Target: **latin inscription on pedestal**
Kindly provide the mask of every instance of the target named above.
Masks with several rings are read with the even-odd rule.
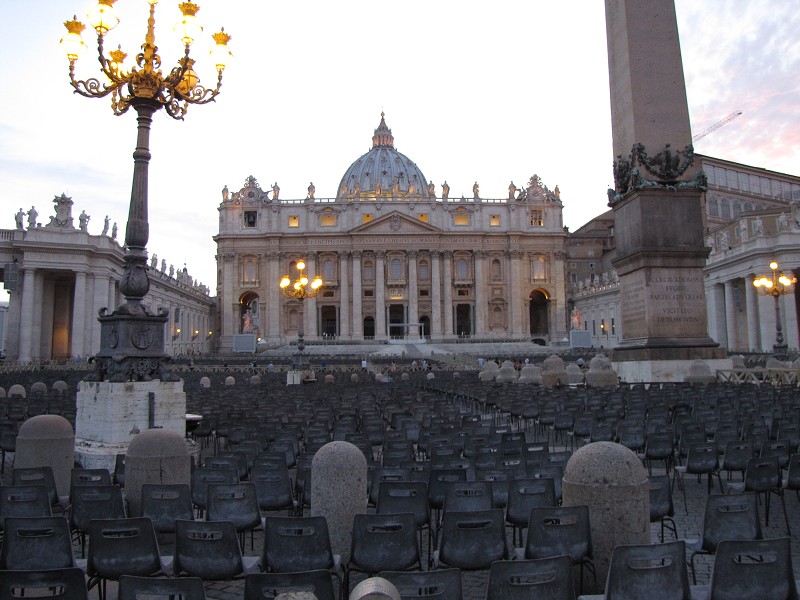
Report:
[[[706,337],[707,328],[702,269],[664,269],[654,268],[641,270],[625,275],[625,291],[621,296],[622,327],[626,338],[681,338]]]

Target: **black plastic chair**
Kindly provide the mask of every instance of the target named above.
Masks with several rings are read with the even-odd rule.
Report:
[[[378,576],[388,580],[398,589],[402,600],[463,600],[461,573],[456,567],[431,571],[414,572],[410,571],[381,571]]]
[[[728,474],[727,480],[731,480],[732,473],[737,472],[741,474],[743,482],[748,462],[753,458],[753,450],[752,443],[747,441],[737,441],[730,441],[726,444],[721,464],[720,471],[726,471]]]
[[[734,539],[743,540],[757,540],[763,538],[758,510],[758,498],[755,492],[739,494],[713,495],[708,496],[705,508],[702,538],[696,542],[688,545],[692,552],[690,556],[690,564],[692,572],[693,583],[696,584],[695,556],[699,554],[715,554],[718,545],[721,541]]]
[[[244,549],[244,540],[246,532],[251,532],[251,550],[254,546],[254,530],[263,524],[254,484],[247,482],[241,482],[233,484],[212,484],[208,485],[207,519],[213,521],[228,521],[233,523],[239,535],[241,545]]]
[[[265,521],[264,540],[261,557],[261,570],[281,573],[313,571],[324,569],[332,573],[337,579],[341,588],[342,582],[342,568],[339,556],[332,553],[326,517],[314,516],[312,517],[267,517]]]
[[[205,580],[233,580],[254,571],[260,562],[258,557],[243,556],[235,526],[231,522],[219,521],[200,521],[178,520],[176,526],[175,552],[172,564],[172,570],[175,576],[197,576]]]
[[[708,600],[798,600],[798,593],[792,566],[790,543],[789,537],[780,539],[740,541],[729,540],[720,542],[717,549]]]
[[[466,570],[476,570],[487,569],[494,561],[508,558],[503,510],[499,509],[492,509],[487,511],[473,512],[465,512],[445,511],[443,518],[439,546],[435,560],[436,565],[441,564]]]
[[[682,540],[663,544],[647,545],[621,545],[614,548],[610,564],[605,591],[605,600],[640,600],[646,598],[650,600],[691,600],[691,595],[685,558],[685,545]]]
[[[677,528],[674,519],[674,506],[672,494],[672,486],[669,476],[665,475],[653,476],[649,478],[650,518],[650,523],[654,523],[658,522],[660,526],[660,541],[664,543],[664,533],[666,529],[672,532],[676,540],[678,539]]]
[[[580,565],[580,588],[583,593],[583,576],[584,566],[592,575],[596,584],[596,573],[593,561],[591,530],[588,507],[584,505],[578,506],[536,507],[531,510],[528,528],[528,536],[525,548],[525,558],[530,559],[539,559],[565,554],[569,556],[573,565]]]
[[[765,525],[769,527],[770,503],[771,494],[777,495],[781,501],[788,535],[790,535],[790,526],[785,501],[782,476],[777,455],[763,458],[754,458],[749,461],[746,468],[744,484],[733,483],[728,486],[735,491],[754,492],[758,494],[764,494],[765,512]]]
[[[684,504],[686,513],[688,514],[688,506],[686,498],[685,479],[685,475],[697,475],[698,482],[704,473],[707,478],[707,494],[711,495],[713,480],[713,476],[717,477],[721,493],[723,492],[721,480],[718,470],[719,466],[716,445],[712,442],[692,443],[687,450],[686,465],[678,465],[674,467],[673,482],[678,478],[680,488],[683,494]]]
[[[517,531],[519,531],[519,545],[522,546],[524,531],[528,527],[531,511],[534,507],[556,507],[555,485],[553,479],[546,478],[544,479],[515,479],[509,482],[509,492],[506,513],[506,522],[512,525],[512,541],[516,546],[517,540]]]
[[[575,595],[571,572],[571,561],[569,556],[562,555],[535,560],[507,560],[493,562],[490,568],[486,600],[527,600],[533,598],[540,600],[575,600]]]
[[[349,595],[351,574],[355,571],[374,575],[381,571],[406,570],[416,567],[421,570],[421,558],[417,539],[415,518],[413,513],[401,513],[399,514],[358,514],[354,516],[350,559],[345,570],[343,591],[345,595]]]
[[[415,524],[419,534],[419,544],[422,549],[422,531],[427,528],[428,534],[428,555],[431,555],[432,535],[432,529],[430,521],[430,514],[428,509],[427,484],[420,481],[398,481],[394,482],[382,482],[376,509],[377,514],[389,514],[410,513],[414,514]]]
[[[310,592],[319,600],[337,600],[329,572],[325,570],[310,571],[289,573],[258,573],[248,574],[245,578],[244,600],[264,600],[268,598],[274,598],[280,594],[288,592]]]
[[[480,511],[491,510],[494,506],[494,499],[491,482],[485,481],[457,481],[448,483],[445,485],[445,497],[443,505],[443,512],[454,511],[459,512]]]
[[[373,506],[377,505],[381,484],[384,482],[410,481],[410,471],[401,467],[391,467],[385,466],[376,468],[372,472],[369,489],[369,505]]]
[[[84,572],[76,567],[71,568],[46,570],[14,570],[0,571],[0,600],[18,600],[23,597],[35,598],[45,596],[54,600],[88,600],[87,586]]]
[[[14,468],[12,472],[12,485],[42,485],[47,489],[49,501],[52,507],[57,508],[61,507],[56,486],[53,472],[51,466],[39,467]]]
[[[106,584],[108,580],[118,580],[121,575],[153,576],[162,574],[161,558],[155,531],[149,518],[139,517],[120,519],[92,519],[89,528],[90,535],[87,565],[88,589],[98,585],[99,595],[102,600],[106,597]]]
[[[81,546],[81,556],[85,556],[85,536],[90,528],[90,524],[93,519],[120,519],[126,517],[125,507],[121,487],[117,485],[85,485],[74,488],[70,516],[70,526],[73,533],[79,537]]]
[[[112,480],[110,472],[106,469],[100,468],[96,469],[76,468],[71,469],[70,476],[70,499],[72,495],[72,488],[79,485],[112,485]]]
[[[203,467],[192,471],[190,484],[192,501],[197,511],[199,517],[203,517],[207,507],[208,493],[208,486],[212,484],[225,483],[238,483],[239,480],[237,471],[227,468],[218,469]]]
[[[645,458],[648,469],[648,473],[652,475],[652,464],[655,462],[663,462],[666,473],[669,474],[674,462],[674,436],[672,432],[653,432],[646,435]]]
[[[153,578],[127,575],[123,575],[119,577],[118,600],[137,600],[141,597],[147,600],[152,600],[163,597],[167,600],[205,600],[206,596],[202,579],[195,577],[167,578]]]
[[[563,466],[546,463],[541,465],[528,466],[526,470],[527,478],[532,479],[544,479],[549,478],[553,480],[556,499],[556,503],[560,505],[562,497]]]
[[[17,518],[6,518],[3,542],[0,548],[0,569],[9,570],[40,570],[70,568],[75,566],[73,555],[69,524],[64,516],[51,516],[49,517]]]
[[[40,485],[10,485],[8,486],[0,486],[0,532],[2,532],[4,520],[10,517],[43,517],[52,516],[52,511],[47,489]]]
[[[143,484],[141,490],[141,510],[142,516],[150,518],[156,533],[175,533],[175,521],[179,519],[190,520],[194,518],[194,513],[191,498],[190,487],[186,484]]]
[[[287,468],[267,468],[254,466],[249,473],[249,480],[255,487],[258,505],[261,510],[267,512],[287,509],[289,515],[296,514],[298,504],[294,497],[292,490],[292,485]]]

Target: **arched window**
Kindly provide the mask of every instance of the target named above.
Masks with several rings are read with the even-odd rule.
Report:
[[[733,218],[738,218],[740,217],[742,212],[741,209],[741,203],[737,200],[733,202]]]
[[[323,263],[323,281],[333,281],[335,278],[335,263],[331,260],[325,260]]]
[[[491,276],[493,280],[500,280],[502,277],[502,273],[501,262],[497,259],[493,259],[491,265]]]
[[[492,312],[492,328],[500,328],[504,326],[503,309],[499,306],[495,306]]]
[[[429,264],[427,260],[421,260],[418,265],[418,279],[423,280],[428,280],[430,277],[430,273]]]
[[[716,196],[712,196],[709,200],[708,205],[708,210],[709,216],[715,217],[719,217],[719,204],[718,200]]]
[[[744,203],[744,212],[747,213],[752,212],[753,210],[753,206],[752,202],[748,201]]]
[[[727,198],[723,198],[721,202],[721,213],[720,215],[722,218],[729,219],[731,218],[731,213],[730,202]]]
[[[367,281],[373,281],[375,277],[374,263],[370,261],[365,261],[363,265],[362,270],[363,279]]]
[[[456,275],[458,279],[464,280],[468,278],[469,274],[469,270],[467,261],[462,258],[457,260],[456,267]]]
[[[545,271],[545,261],[544,257],[539,256],[534,258],[532,266],[533,276],[533,280],[543,280],[546,278]]]
[[[393,258],[390,262],[390,279],[398,279],[402,278],[402,272],[403,270],[402,265],[402,261],[398,258]]]
[[[252,283],[256,281],[256,266],[253,260],[247,260],[244,265],[243,273],[244,277],[243,278],[245,283]]]

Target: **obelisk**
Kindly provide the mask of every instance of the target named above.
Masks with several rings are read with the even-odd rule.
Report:
[[[696,359],[720,359],[726,354],[708,335],[703,269],[709,250],[704,244],[701,197],[706,185],[705,174],[695,168],[686,93],[674,3],[669,0],[605,0],[614,157],[615,189],[609,191],[609,203],[615,214],[616,257],[613,264],[620,278],[621,341],[611,357],[617,371],[625,380],[656,381],[662,371],[667,379],[681,380],[682,365]]]

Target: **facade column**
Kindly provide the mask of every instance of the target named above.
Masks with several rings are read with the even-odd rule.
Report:
[[[775,306],[775,299],[771,296],[759,296],[759,310],[761,330],[761,337],[762,345],[760,349],[763,352],[772,352],[774,344],[776,343],[776,329]]]
[[[18,361],[23,362],[31,361],[33,325],[34,303],[35,270],[30,268],[24,269],[21,300],[20,337]]]
[[[453,294],[452,265],[453,254],[452,251],[444,251],[444,271],[443,282],[444,288],[443,292],[444,302],[443,311],[444,333],[445,337],[452,338],[454,330],[453,315]]]
[[[408,323],[419,323],[419,319],[418,300],[419,298],[417,272],[417,260],[418,252],[415,250],[410,250],[407,252],[408,260],[408,305],[409,306],[408,319]],[[411,339],[420,339],[418,326],[410,330],[408,337]]]
[[[479,250],[473,252],[474,268],[474,278],[475,306],[475,327],[474,336],[484,336],[487,332],[485,316],[487,307],[484,265],[486,256],[486,252]]]
[[[380,250],[375,252],[376,261],[376,289],[375,340],[383,340],[387,339],[386,317],[385,289],[386,288],[385,267],[386,250]]]
[[[727,345],[727,350],[732,351],[737,349],[736,322],[734,294],[734,290],[733,281],[725,281],[724,286],[725,312],[725,322]]]
[[[728,348],[728,343],[725,313],[725,304],[724,285],[721,283],[716,283],[709,289],[709,300],[711,317],[709,319],[710,334],[713,339],[719,343],[721,347]]]
[[[745,277],[745,297],[748,339],[747,350],[751,351],[761,347],[761,343],[758,326],[759,320],[758,299],[758,295],[753,283],[755,278],[752,274]]]
[[[84,357],[86,353],[84,346],[85,333],[86,329],[86,284],[87,282],[86,273],[82,272],[76,272],[72,311],[71,337],[70,350],[71,356],[75,357],[79,356]]]
[[[32,300],[33,304],[33,320],[31,342],[31,358],[35,360],[43,357],[42,338],[43,327],[52,335],[53,302],[54,294],[54,282],[51,280],[46,290],[44,274],[37,271],[34,277],[34,292]],[[48,314],[49,320],[45,321],[44,317],[45,295],[49,309]],[[49,337],[47,345],[48,351],[52,352],[52,344]]]
[[[350,280],[348,266],[348,252],[341,252],[338,254],[339,260],[339,315],[338,320],[339,326],[339,330],[338,334],[341,339],[350,339],[350,305],[349,290]]]
[[[522,255],[521,251],[517,250],[511,250],[509,254],[510,258],[510,271],[509,271],[511,287],[510,300],[511,298],[510,315],[511,333],[513,337],[523,338],[521,313],[523,304],[521,297],[520,286],[520,259]]]
[[[308,298],[303,302],[305,303],[304,330],[304,335],[306,339],[311,339],[315,340],[319,338],[318,319],[317,311],[318,311],[316,298]],[[316,269],[316,256],[313,252],[306,260],[306,269],[305,271],[310,283],[317,274]]]
[[[351,335],[353,340],[363,340],[363,319],[362,304],[363,300],[362,293],[362,276],[361,259],[362,253],[360,250],[352,251],[352,257],[353,261],[352,268],[352,322]]]
[[[238,298],[234,297],[234,284],[236,280],[237,268],[235,253],[226,253],[220,257],[222,261],[222,279],[221,302],[220,308],[221,314],[221,325],[220,337],[226,340],[220,347],[220,351],[230,351],[233,347],[233,340],[232,336],[239,333]]]
[[[99,321],[97,318],[97,314],[100,309],[106,307],[109,311],[114,309],[107,305],[109,285],[109,278],[106,276],[102,276],[95,274],[91,318],[92,318],[91,329],[92,333],[91,338],[91,346],[89,354],[94,354],[100,347],[101,338],[100,336],[101,330]]]
[[[268,309],[267,321],[268,337],[269,341],[277,341],[281,334],[280,321],[282,301],[282,295],[279,286],[280,279],[282,275],[280,271],[280,262],[281,254],[278,252],[270,252],[268,255],[268,281],[266,282]]]
[[[441,277],[441,253],[437,250],[430,251],[431,261],[431,281],[432,285],[431,296],[431,335],[432,339],[437,340],[441,339],[443,333],[442,318],[442,309],[441,288],[442,284]]]

